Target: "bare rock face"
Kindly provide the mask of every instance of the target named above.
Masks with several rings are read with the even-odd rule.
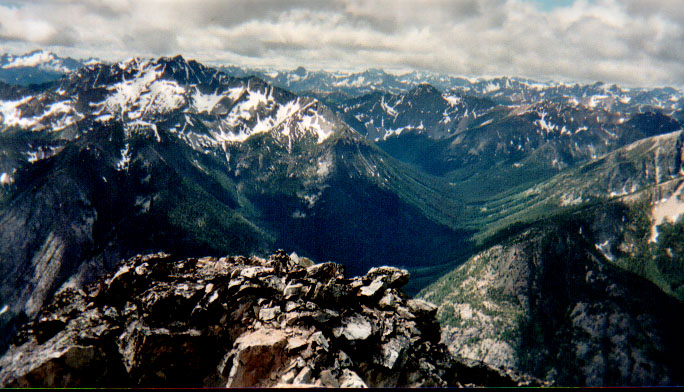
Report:
[[[527,230],[504,245],[497,245],[480,253],[424,291],[422,298],[440,304],[437,317],[442,320],[443,341],[456,356],[482,361],[491,365],[531,374],[560,386],[667,386],[684,384],[684,364],[681,359],[684,342],[681,331],[684,320],[684,305],[649,282],[615,267],[598,253],[594,243],[580,236],[581,229],[566,223],[563,228],[551,226]]]
[[[138,256],[123,263],[115,274],[92,285],[85,291],[64,290],[44,309],[37,320],[23,328],[0,361],[0,387],[92,387],[96,386],[253,387],[291,386],[360,387],[437,387],[467,385],[514,386],[532,382],[505,374],[484,366],[457,362],[440,342],[440,328],[435,318],[436,307],[422,300],[410,300],[399,288],[408,281],[408,272],[391,267],[375,268],[366,276],[347,279],[341,265],[330,263],[303,265],[280,250],[268,259],[237,257],[176,260],[165,254]]]

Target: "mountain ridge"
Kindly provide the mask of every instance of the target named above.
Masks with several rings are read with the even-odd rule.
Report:
[[[64,58],[45,50],[37,49],[22,55],[0,54],[0,81],[10,84],[26,85],[48,83],[56,80],[69,73],[79,69],[87,64],[91,64],[99,60],[94,59],[90,59],[84,62],[68,57]]]
[[[42,304],[63,285],[78,285],[111,268],[123,256],[162,249],[182,255],[200,251],[247,253],[262,252],[283,246],[316,258],[344,261],[353,273],[362,273],[380,260],[391,258],[399,265],[412,266],[431,254],[438,264],[447,262],[467,236],[454,222],[459,218],[458,201],[443,201],[442,180],[425,178],[386,155],[339,120],[330,110],[313,98],[301,98],[254,78],[236,79],[180,57],[151,60],[130,60],[116,65],[91,65],[53,83],[18,91],[26,96],[4,102],[1,137],[4,153],[0,159],[3,176],[1,221],[8,223],[0,235],[3,262],[2,303],[10,305],[2,318],[3,326],[11,329],[15,319],[34,318]],[[354,210],[364,210],[376,219],[368,221]],[[350,252],[348,243],[358,243],[360,252]],[[320,231],[333,226],[336,231]]]
[[[598,83],[591,85],[540,84],[509,78],[453,81],[447,90],[407,78],[390,88],[367,90],[395,80],[378,70],[355,76],[341,89],[297,95],[252,75],[232,75],[179,56],[89,65],[49,83],[26,86],[2,85],[0,101],[0,263],[0,326],[6,339],[24,322],[34,320],[55,292],[79,287],[114,269],[119,260],[163,250],[178,256],[235,254],[264,255],[280,247],[314,259],[344,263],[351,274],[361,274],[378,265],[391,264],[409,270],[413,276],[405,291],[433,293],[451,348],[473,358],[569,385],[672,383],[673,364],[655,360],[662,347],[655,343],[672,335],[664,327],[647,336],[634,331],[643,313],[662,324],[681,323],[678,314],[645,309],[640,287],[652,287],[664,303],[681,303],[684,275],[681,214],[682,131],[681,92],[675,89],[625,89]],[[594,335],[577,335],[574,320],[546,308],[556,302],[571,315],[576,305],[589,301],[600,319],[619,314],[635,344],[627,347],[644,361],[631,362],[598,353]],[[474,314],[488,316],[510,307],[519,317],[515,325],[496,322],[468,341],[458,340],[464,326],[453,323],[456,307],[463,322]],[[589,347],[577,359],[602,361],[615,368],[650,362],[651,374],[640,367],[634,379],[590,365],[567,366],[553,361],[565,348]],[[503,275],[491,281],[477,274],[509,267],[512,259],[515,269],[535,265],[515,292],[528,305],[522,306],[500,292]],[[593,289],[581,270],[585,267],[602,276],[601,284]],[[315,84],[305,69],[293,72],[306,87]],[[568,282],[556,282],[547,269],[562,271]],[[555,326],[562,326],[563,336],[548,340]],[[477,349],[492,350],[493,356],[473,356]],[[480,281],[484,286],[461,285],[468,279]],[[540,321],[545,327],[541,334],[532,327]],[[597,300],[602,289],[610,298]],[[626,305],[625,292],[635,299]],[[558,291],[539,288],[558,286]]]

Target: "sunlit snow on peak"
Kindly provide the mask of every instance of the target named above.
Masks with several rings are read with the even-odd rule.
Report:
[[[197,88],[192,95],[193,104],[197,111],[197,112],[201,113],[205,112],[210,114],[214,108],[218,103],[225,95],[217,93],[209,94],[203,94]]]
[[[7,64],[2,67],[6,69],[24,67],[34,67],[51,61],[55,59],[55,55],[53,53],[45,51],[36,51],[25,56],[17,57]]]
[[[185,103],[185,89],[172,80],[159,79],[161,72],[159,66],[152,68],[148,67],[133,79],[120,82],[108,88],[113,93],[104,101],[104,110],[125,120],[130,119],[138,119],[150,114],[160,114],[167,113],[180,107]],[[130,63],[136,60],[129,60]]]

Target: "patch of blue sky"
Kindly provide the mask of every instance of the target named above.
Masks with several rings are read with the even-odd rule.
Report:
[[[572,5],[576,0],[524,0],[536,4],[540,10],[547,12],[557,8],[564,7],[568,7]],[[592,0],[587,1],[591,3]]]

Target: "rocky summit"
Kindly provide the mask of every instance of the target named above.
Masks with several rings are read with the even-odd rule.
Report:
[[[420,299],[411,299],[399,289],[409,281],[408,271],[392,267],[374,267],[364,276],[347,278],[341,265],[334,263],[313,264],[310,260],[278,251],[267,259],[256,257],[213,257],[178,259],[163,253],[134,257],[124,262],[113,275],[103,278],[82,290],[66,288],[57,293],[35,321],[24,326],[0,361],[0,387],[130,387],[134,386],[233,387],[267,387],[301,385],[332,387],[434,387],[480,385],[504,386],[537,385],[533,379],[454,358],[440,341],[440,326],[435,317],[437,307]]]

